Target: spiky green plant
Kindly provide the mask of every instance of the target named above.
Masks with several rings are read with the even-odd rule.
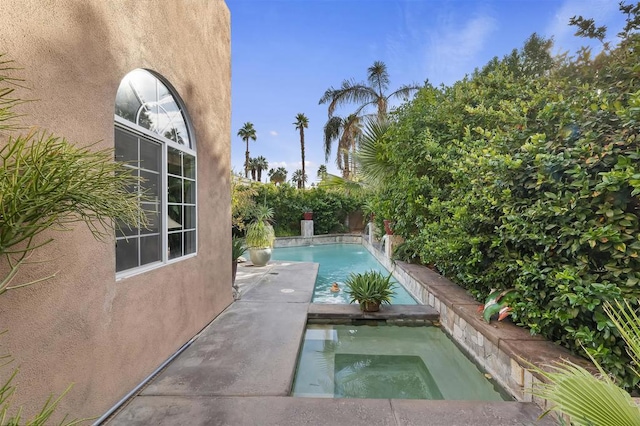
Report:
[[[548,371],[535,367],[529,367],[543,376],[547,381],[534,388],[533,394],[545,399],[553,405],[543,415],[553,411],[569,416],[571,424],[588,426],[623,426],[640,424],[640,408],[632,399],[628,393],[616,385],[595,359],[590,357],[599,372],[599,377],[595,377],[592,373],[580,366],[570,362],[558,363],[548,366]],[[637,369],[640,359],[640,317],[627,300],[623,303],[616,301],[615,306],[607,302],[604,306],[605,311],[627,344],[627,351],[634,362],[635,372],[640,375]]]
[[[246,250],[245,243],[244,239],[236,237],[232,237],[232,260],[236,260],[245,253]]]
[[[0,256],[6,260],[9,272],[0,282],[0,294],[10,289],[32,284],[47,278],[17,285],[11,285],[21,266],[25,264],[34,250],[53,241],[50,233],[44,240],[37,237],[49,229],[64,230],[77,223],[85,223],[97,239],[112,235],[113,227],[118,223],[136,226],[145,226],[146,220],[139,203],[141,194],[127,190],[140,184],[141,180],[131,174],[124,164],[113,162],[113,150],[94,150],[94,146],[80,147],[44,131],[32,130],[25,134],[12,135],[16,129],[12,121],[16,116],[11,109],[23,101],[13,97],[12,78],[2,75],[12,69],[0,61],[0,131],[9,133],[0,150]]]
[[[15,124],[16,114],[12,109],[25,101],[13,95],[21,80],[11,75],[17,70],[0,54],[0,192],[0,258],[7,262],[7,275],[0,279],[0,295],[11,289],[27,286],[50,278],[54,275],[20,284],[12,284],[22,266],[26,264],[35,250],[53,241],[52,234],[42,235],[47,230],[67,230],[76,223],[85,223],[98,240],[113,235],[111,231],[119,223],[138,227],[146,225],[146,219],[139,203],[141,194],[127,190],[140,185],[141,179],[131,175],[124,164],[113,162],[113,150],[94,150],[94,146],[78,147],[45,131],[32,130],[24,134],[16,134],[21,127]],[[28,424],[33,426],[48,424],[62,397],[69,391],[70,387],[57,398],[50,397],[39,412],[29,419],[23,419],[22,408],[12,409],[12,396],[16,390],[13,382],[18,370],[14,370],[0,387],[0,425]],[[0,367],[7,367],[9,357],[0,355]],[[65,416],[59,424],[72,425],[86,420],[67,421]]]
[[[274,211],[272,208],[261,205],[256,207],[254,214],[254,218],[251,223],[250,222],[246,229],[245,241],[247,248],[268,248],[272,247],[275,237],[275,233],[273,228],[270,223],[274,215]]]
[[[380,304],[384,303],[391,304],[391,299],[394,294],[395,285],[391,281],[391,273],[386,277],[378,271],[371,270],[363,273],[351,273],[345,282],[346,286],[346,292],[350,299],[348,303],[358,303],[363,311],[367,304]]]

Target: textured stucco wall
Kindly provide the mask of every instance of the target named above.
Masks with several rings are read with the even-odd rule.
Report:
[[[114,99],[121,79],[134,68],[148,68],[168,79],[184,101],[195,130],[198,158],[198,211],[199,237],[198,256],[119,281],[115,280],[114,241],[96,242],[83,224],[72,231],[52,233],[56,241],[35,256],[51,262],[25,269],[18,279],[26,280],[59,270],[55,279],[0,296],[0,330],[9,330],[0,340],[0,347],[11,353],[19,370],[15,400],[25,405],[28,414],[41,405],[50,393],[60,394],[70,383],[76,383],[57,411],[79,417],[101,415],[155,368],[231,303],[230,220],[230,15],[224,0],[1,0],[0,5],[0,50],[13,59],[30,90],[18,90],[20,96],[38,101],[20,106],[19,111],[29,115],[21,120],[27,125],[37,125],[82,145],[98,142],[97,148],[114,148]],[[0,368],[0,379],[5,378],[11,369]]]

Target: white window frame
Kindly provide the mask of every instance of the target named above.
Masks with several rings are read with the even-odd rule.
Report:
[[[161,206],[162,228],[160,232],[162,236],[162,260],[122,271],[116,273],[116,281],[147,272],[168,265],[195,257],[198,253],[198,181],[197,177],[198,173],[198,167],[197,154],[195,149],[179,144],[174,141],[114,114],[114,126],[126,131],[151,139],[161,144],[161,162],[162,166],[161,179],[161,189],[163,196]],[[195,161],[195,204],[196,208],[195,223],[195,252],[169,260],[167,251],[168,243],[168,167],[167,163],[168,155],[168,147],[182,151],[194,157]],[[188,127],[190,144],[195,147],[195,142],[193,138],[193,133],[190,128],[190,124],[185,116],[185,121]],[[173,90],[172,93],[177,102],[181,102]],[[166,84],[163,80],[159,80],[164,84],[171,90],[171,87]],[[183,105],[179,104],[179,105],[184,112]]]

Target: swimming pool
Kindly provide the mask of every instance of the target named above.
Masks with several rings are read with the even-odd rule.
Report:
[[[386,275],[390,273],[361,245],[355,244],[330,244],[325,245],[297,247],[277,248],[273,250],[272,260],[283,260],[320,263],[319,270],[315,285],[313,299],[313,303],[332,303],[339,304],[350,303],[344,288],[344,283],[350,273],[361,273],[373,269]],[[396,285],[395,294],[392,299],[392,304],[418,304],[403,286],[392,279]],[[330,292],[330,287],[335,281],[339,284],[341,291],[337,293]]]
[[[292,390],[292,396],[339,398],[373,398],[504,401],[513,399],[491,381],[468,359],[439,327],[406,327],[382,324],[374,326],[362,325],[308,324],[304,339]]]

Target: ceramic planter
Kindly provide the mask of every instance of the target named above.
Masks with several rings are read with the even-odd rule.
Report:
[[[250,248],[249,250],[251,262],[253,263],[253,265],[258,267],[265,266],[269,261],[271,257],[272,252],[272,248]]]

